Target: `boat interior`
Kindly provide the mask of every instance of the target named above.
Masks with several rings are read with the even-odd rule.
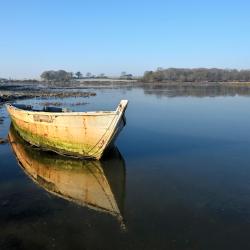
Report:
[[[32,105],[18,104],[12,104],[12,106],[16,107],[16,108],[29,111],[44,112],[57,112],[55,113],[59,112],[60,113],[70,112],[72,111],[66,108],[52,107],[46,106],[41,109],[34,109]]]

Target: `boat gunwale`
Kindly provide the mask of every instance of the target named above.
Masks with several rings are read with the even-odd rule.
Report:
[[[29,115],[39,114],[40,115],[47,115],[64,116],[81,116],[85,115],[90,116],[100,116],[113,115],[117,115],[117,111],[96,111],[78,112],[48,112],[42,111],[26,110],[19,108],[14,105],[8,103],[7,102],[6,107],[9,108],[16,110],[20,112],[23,112]]]

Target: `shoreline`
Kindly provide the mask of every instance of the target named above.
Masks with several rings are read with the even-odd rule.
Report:
[[[232,95],[232,94],[249,95],[250,93],[250,82],[148,82],[132,81],[125,80],[127,81],[118,81],[114,82],[108,81],[96,81],[76,82],[60,82],[56,83],[34,82],[36,83],[26,82],[0,83],[0,106],[7,102],[11,102],[18,100],[33,98],[55,98],[78,97],[85,97],[94,96],[97,94],[91,89],[120,88],[125,88],[129,89],[134,88],[139,88],[149,93],[154,91],[167,90],[171,92],[175,92],[181,94],[185,92],[195,96],[200,94],[197,92],[202,92],[203,96],[207,90],[209,96],[209,94],[221,95],[226,93]]]
[[[52,82],[25,80],[8,81],[4,82],[0,82],[0,90],[5,86],[15,86],[13,85],[20,86],[24,85],[27,86],[39,86],[62,87],[74,87],[79,86],[81,87],[98,86],[140,86],[144,85],[149,86],[202,86],[250,86],[250,81],[213,81],[215,82],[209,81],[194,81],[190,82],[170,81],[144,81],[139,79],[135,80],[111,79],[81,79],[81,80],[61,82]]]

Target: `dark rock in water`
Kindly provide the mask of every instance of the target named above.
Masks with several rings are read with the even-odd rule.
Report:
[[[4,144],[7,143],[8,140],[3,138],[0,138],[0,144]]]

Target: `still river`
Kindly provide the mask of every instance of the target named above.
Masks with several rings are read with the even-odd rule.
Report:
[[[100,162],[81,161],[40,151],[22,142],[18,143],[0,145],[0,249],[158,249],[250,249],[250,100],[249,96],[235,95],[208,95],[176,94],[166,91],[147,91],[134,89],[95,89],[97,95],[89,98],[63,98],[64,105],[74,110],[114,110],[121,99],[129,99],[129,105],[126,112],[127,124],[118,138],[115,149]],[[0,127],[0,137],[8,137],[10,122],[3,107],[0,112],[5,118]],[[18,102],[36,105],[40,105],[45,99],[35,99]],[[83,101],[87,103],[69,107],[73,102],[78,103]]]

